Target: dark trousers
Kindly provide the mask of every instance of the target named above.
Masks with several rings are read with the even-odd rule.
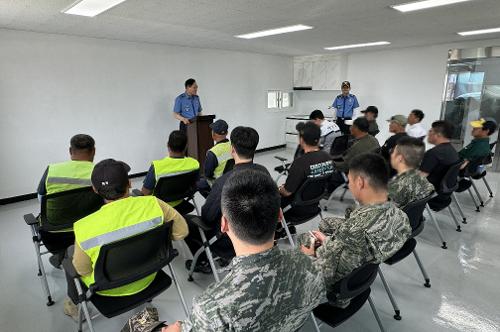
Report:
[[[179,124],[179,129],[180,131],[185,133],[186,135],[187,133],[187,126],[188,125],[184,124],[181,120]]]
[[[78,304],[78,294],[74,281],[74,279],[66,272],[67,289],[67,293],[68,297],[72,300],[74,304]],[[66,256],[63,260],[69,260],[69,262],[72,262],[74,253],[74,244],[67,249]]]
[[[344,120],[351,120],[351,118],[337,118],[336,121],[336,123],[339,127],[341,132],[345,135],[349,135],[350,133],[350,126],[345,124]]]

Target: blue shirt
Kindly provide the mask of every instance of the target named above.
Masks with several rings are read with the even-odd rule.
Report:
[[[185,93],[181,93],[175,100],[174,110],[173,111],[188,119],[192,119],[196,117],[202,110],[202,109],[199,97],[195,95],[191,96]]]
[[[353,113],[355,108],[359,107],[359,104],[355,95],[349,94],[345,96],[341,94],[337,96],[333,102],[332,107],[336,108],[336,116],[339,118],[347,118],[351,119],[353,117]]]

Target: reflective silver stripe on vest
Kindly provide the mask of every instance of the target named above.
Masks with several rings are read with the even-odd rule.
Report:
[[[88,250],[95,247],[100,246],[120,240],[129,237],[142,233],[162,223],[162,217],[158,217],[136,224],[119,229],[114,231],[91,238],[82,242],[79,246],[84,250]]]
[[[191,169],[193,170],[182,171],[171,173],[164,174],[158,177],[158,179],[166,177],[172,177],[177,175],[186,174],[194,171],[197,169]]]
[[[223,162],[229,161],[228,160],[232,159],[232,156],[230,152],[227,152],[221,155],[222,156],[217,156],[217,159],[220,166]]]
[[[63,177],[50,177],[47,179],[47,183],[60,184],[66,184],[83,185],[90,186],[91,184],[91,180],[89,179],[82,179]]]

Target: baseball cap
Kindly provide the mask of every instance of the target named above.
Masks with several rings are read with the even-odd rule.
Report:
[[[350,88],[351,86],[350,82],[348,81],[343,81],[341,84],[342,89],[343,87],[347,87]]]
[[[228,126],[227,122],[221,119],[218,120],[208,126],[217,134],[224,135],[228,133]]]
[[[394,115],[388,120],[386,121],[391,122],[395,122],[404,127],[405,126],[407,125],[407,117],[403,115]]]
[[[360,112],[363,113],[372,113],[376,115],[378,115],[378,108],[375,106],[369,106],[364,110]]]
[[[472,127],[473,128],[483,128],[484,123],[486,123],[486,120],[482,118],[481,119],[470,122],[470,124]]]
[[[105,159],[95,165],[91,177],[92,184],[98,193],[100,195],[106,199],[111,200],[117,199],[123,196],[127,189],[129,182],[128,173],[131,169],[130,166],[123,162],[112,159]]]

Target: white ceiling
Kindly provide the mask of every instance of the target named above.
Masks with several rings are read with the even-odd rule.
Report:
[[[75,0],[0,0],[0,28],[24,30],[82,36],[189,46],[285,55],[299,55],[329,53],[322,48],[329,46],[385,40],[391,41],[392,45],[381,48],[394,48],[445,43],[482,38],[499,38],[500,33],[473,37],[459,37],[455,32],[500,26],[500,0],[478,0],[416,12],[403,14],[389,8],[389,5],[404,3],[408,0],[128,0],[104,13],[92,18],[61,14],[61,10],[72,4]],[[306,24],[316,27],[311,30],[250,40],[236,39],[234,35],[295,24]]]

